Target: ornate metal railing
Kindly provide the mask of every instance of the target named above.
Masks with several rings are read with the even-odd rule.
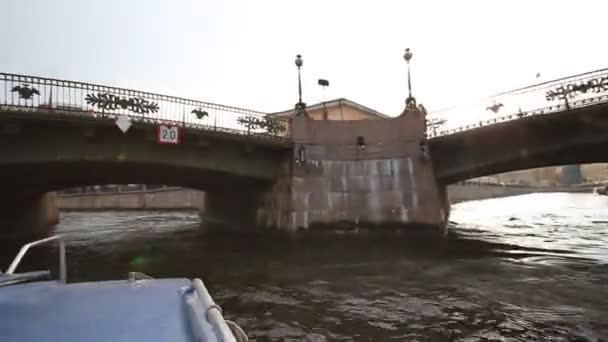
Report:
[[[447,135],[502,122],[519,119],[530,116],[552,114],[575,108],[583,107],[608,102],[608,69],[602,69],[546,82],[502,93],[497,94],[472,105],[452,108],[442,111],[429,112],[430,122],[439,122],[443,125],[432,125],[427,133],[429,138]],[[473,116],[473,121],[467,124],[449,127],[450,121],[458,121],[459,116]],[[498,113],[509,113],[504,115]]]
[[[290,135],[288,121],[273,118],[262,112],[171,96],[95,84],[5,73],[0,73],[0,110],[7,111],[32,112],[71,116],[79,115],[95,119],[114,119],[121,115],[128,116],[131,120],[154,124],[161,123],[191,128],[264,138],[285,139]],[[429,128],[427,134],[429,138],[462,132],[471,129],[530,116],[555,113],[574,108],[608,102],[608,69],[602,69],[497,94],[472,105],[451,108],[447,110],[430,112]],[[473,119],[466,124],[454,125],[460,117],[470,117],[473,113]]]
[[[247,135],[264,138],[286,138],[289,133],[288,122],[270,118],[266,113],[240,108],[170,96],[108,86],[71,81],[4,73],[0,73],[0,109],[7,111],[31,112],[64,115],[79,115],[99,119],[112,119],[122,115],[128,116],[133,121],[152,123],[161,123],[197,129],[218,131],[232,134]]]

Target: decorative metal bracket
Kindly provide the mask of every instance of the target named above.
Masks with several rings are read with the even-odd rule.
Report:
[[[428,132],[429,129],[432,133],[432,135],[437,135],[437,133],[438,129],[444,125],[447,121],[446,119],[434,118],[430,119],[425,120],[425,127]]]
[[[237,120],[238,123],[243,126],[249,131],[253,129],[260,128],[259,118],[258,120],[257,118],[250,116],[247,116],[243,117],[239,117]]]
[[[305,157],[305,148],[302,144],[298,149],[296,161],[296,165],[300,167],[301,166],[305,165],[306,162]]]
[[[552,101],[556,99],[566,100],[566,102],[568,98],[573,98],[579,94],[582,94],[590,92],[597,93],[608,91],[608,76],[605,76],[578,83],[573,83],[565,85],[560,86],[552,90],[546,92],[546,101]]]
[[[261,119],[256,117],[250,116],[246,116],[237,118],[237,122],[242,125],[248,129],[248,131],[256,129],[264,129],[267,133],[272,134],[277,134],[285,132],[287,129],[284,123],[274,119],[268,118]]]
[[[125,98],[107,93],[99,93],[95,94],[89,94],[85,97],[86,103],[101,109],[107,110],[126,109],[138,114],[156,113],[159,109],[158,104],[144,99],[135,97],[131,98]]]

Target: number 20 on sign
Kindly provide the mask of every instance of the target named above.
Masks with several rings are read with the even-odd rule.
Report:
[[[177,126],[164,125],[160,124],[157,127],[157,143],[162,144],[179,144],[181,141],[181,127]]]

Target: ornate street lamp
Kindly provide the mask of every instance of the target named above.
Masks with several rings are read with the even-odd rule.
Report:
[[[302,95],[301,76],[301,72],[300,70],[303,64],[303,59],[302,61],[301,55],[298,54],[295,61],[295,65],[297,66],[298,70],[298,90],[299,98],[298,102],[295,107],[295,114],[298,115],[302,115],[306,116],[306,104],[302,102]]]
[[[410,65],[410,61],[413,56],[413,55],[409,48],[405,48],[405,53],[403,57],[407,63],[408,81],[408,85],[409,95],[407,99],[406,100],[406,105],[413,103],[415,104],[415,99],[412,95],[411,76]]]

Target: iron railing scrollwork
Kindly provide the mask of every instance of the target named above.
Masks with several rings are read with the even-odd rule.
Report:
[[[247,128],[248,131],[261,129],[266,131],[272,134],[281,134],[287,131],[287,123],[283,121],[272,119],[267,117],[262,119],[252,116],[242,116],[237,119],[238,123],[243,126]]]
[[[140,114],[154,113],[158,112],[159,108],[158,104],[155,102],[151,102],[144,99],[135,97],[127,98],[122,97],[107,93],[98,93],[96,94],[87,94],[85,98],[86,103],[92,106],[97,107],[103,110],[115,110],[120,108],[129,110],[135,113]]]
[[[115,87],[65,80],[5,73],[0,73],[0,109],[4,112],[32,112],[64,116],[68,119],[78,115],[96,119],[111,119],[123,115],[130,117],[132,121],[176,125],[191,129],[210,130],[228,134],[248,135],[253,138],[268,139],[288,139],[289,127],[287,122],[270,117],[267,113],[178,97]],[[253,125],[243,124],[238,118],[246,117],[257,124]]]
[[[569,98],[575,98],[577,95],[589,93],[599,93],[608,91],[608,76],[604,76],[587,80],[561,85],[552,90],[546,91],[546,97],[547,101],[552,101],[556,99],[566,100]]]

